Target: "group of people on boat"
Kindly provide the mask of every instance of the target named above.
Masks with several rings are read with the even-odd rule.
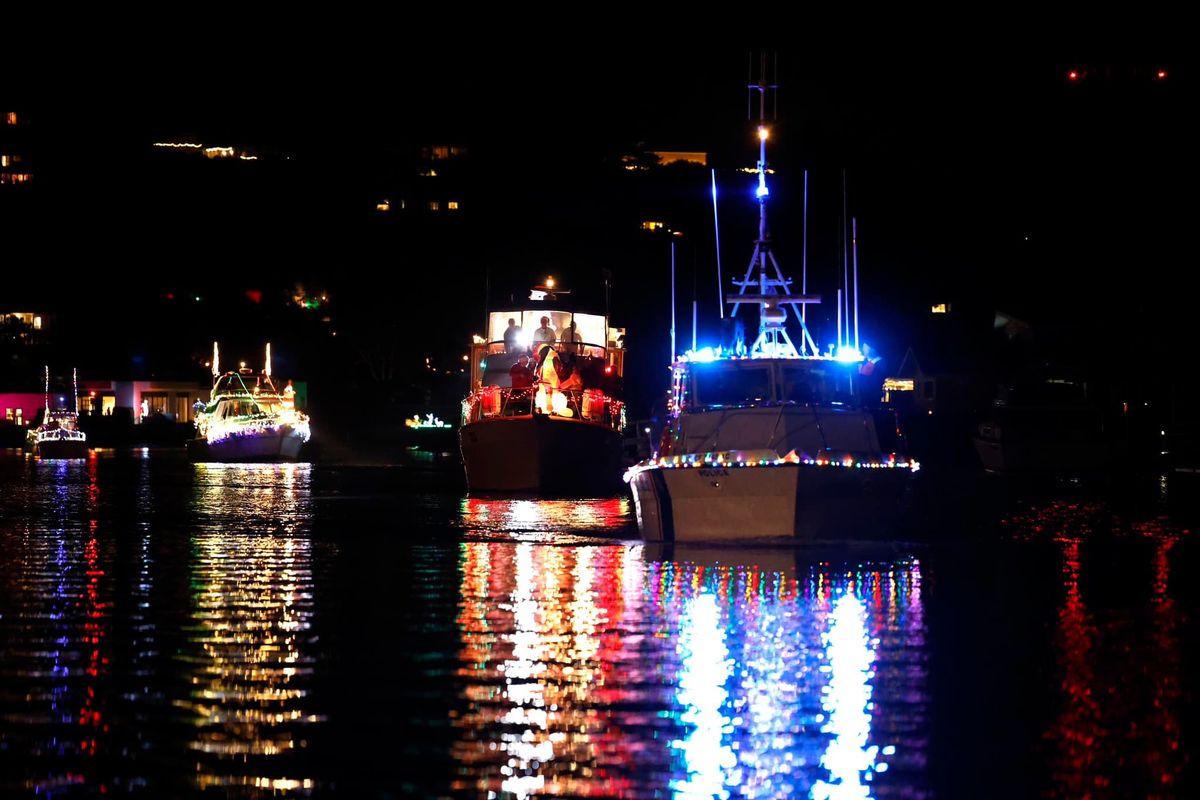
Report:
[[[574,354],[578,353],[583,342],[574,320],[572,320],[560,330],[556,332],[550,324],[550,317],[542,316],[540,320],[540,326],[533,331],[531,341],[535,357],[540,345],[560,343],[564,353]],[[516,324],[515,318],[510,318],[504,334],[504,340],[506,352],[520,352],[525,349],[520,342],[522,331],[522,327]]]

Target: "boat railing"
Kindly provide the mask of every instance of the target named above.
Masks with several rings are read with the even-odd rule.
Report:
[[[605,426],[619,431],[625,427],[624,402],[606,395],[599,389],[546,390],[541,384],[523,388],[508,388],[496,386],[479,387],[462,402],[462,421],[464,425],[487,419],[526,417],[541,415],[575,419]],[[555,395],[564,399],[556,401]],[[539,390],[544,393],[539,399]]]
[[[544,342],[551,345],[559,352],[606,359],[608,350],[606,346],[598,344],[580,341],[553,340]],[[488,342],[484,347],[484,354],[489,356],[506,353],[532,355],[534,344],[542,344],[542,341],[534,342],[527,345],[521,344],[509,344],[501,340]]]
[[[57,428],[44,429],[36,431],[36,439],[38,442],[51,441],[86,441],[86,434],[79,430],[70,428],[56,427]]]

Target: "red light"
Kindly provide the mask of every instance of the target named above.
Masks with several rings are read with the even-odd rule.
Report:
[[[1067,75],[1068,79],[1073,81],[1078,79],[1079,73],[1074,70],[1070,70]]]
[[[611,375],[613,371],[613,369],[611,365],[606,365],[604,369],[606,375]]]
[[[1156,74],[1157,78],[1161,80],[1167,78],[1167,72],[1164,70],[1158,70]]]

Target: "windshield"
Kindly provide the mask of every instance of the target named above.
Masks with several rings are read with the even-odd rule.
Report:
[[[695,393],[693,404],[700,406],[746,405],[765,401],[771,398],[770,372],[767,365],[738,361],[695,365],[693,369]]]

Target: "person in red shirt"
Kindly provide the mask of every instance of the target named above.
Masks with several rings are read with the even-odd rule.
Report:
[[[516,389],[523,389],[532,387],[533,383],[533,373],[529,367],[529,357],[522,354],[510,369],[511,388]]]

